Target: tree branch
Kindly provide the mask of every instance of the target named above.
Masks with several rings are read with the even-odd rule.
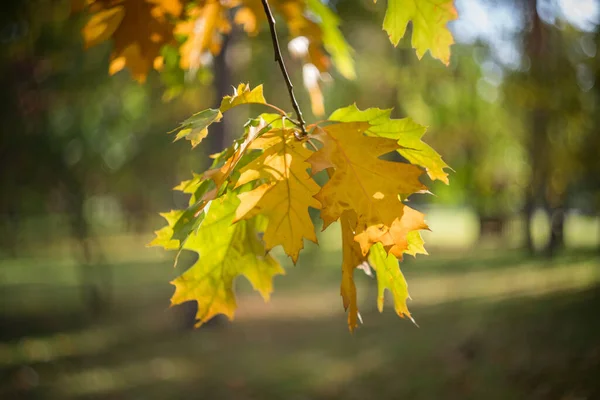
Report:
[[[292,84],[284,63],[275,27],[275,20],[267,0],[261,0],[269,25],[273,45],[275,61],[279,64],[280,68],[285,80],[290,98],[298,120],[298,124],[301,131],[302,136],[306,136],[307,133],[301,110],[295,97]]]

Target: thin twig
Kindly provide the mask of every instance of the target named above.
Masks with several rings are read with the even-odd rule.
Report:
[[[275,20],[267,0],[261,0],[270,27],[270,31],[273,45],[275,61],[279,64],[282,73],[286,82],[287,87],[292,104],[297,116],[302,136],[306,136],[307,133],[301,110],[295,97],[292,84],[284,63],[275,27]]]

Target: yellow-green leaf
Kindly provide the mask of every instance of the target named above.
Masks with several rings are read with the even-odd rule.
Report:
[[[238,85],[238,87],[234,89],[234,94],[231,96],[225,96],[222,100],[220,107],[220,111],[224,112],[236,106],[243,104],[267,104],[263,94],[263,87],[264,86],[260,85],[251,90],[249,85],[243,83]]]
[[[179,249],[180,245],[180,241],[173,238],[174,232],[173,228],[184,212],[184,210],[171,210],[170,212],[164,213],[159,214],[167,221],[167,225],[159,230],[155,231],[156,236],[148,245],[148,247],[157,246],[162,247],[166,250],[175,250]]]
[[[352,56],[353,50],[346,41],[339,28],[341,22],[339,17],[328,7],[319,0],[307,0],[307,7],[320,19],[319,24],[323,35],[322,39],[324,48],[331,54],[334,64],[342,76],[348,79],[355,79],[356,75],[354,65],[354,61]]]
[[[452,0],[388,0],[387,9],[382,27],[388,34],[392,43],[396,46],[405,33],[408,23],[412,21],[412,47],[416,49],[419,60],[429,50],[431,55],[448,65],[450,58],[450,46],[455,42],[447,26],[448,22],[457,18],[457,13]]]
[[[180,124],[180,127],[175,130],[179,130],[175,138],[175,141],[185,138],[191,141],[192,147],[197,146],[208,134],[208,128],[212,123],[219,122],[222,118],[222,114],[220,110],[216,109],[207,109],[195,114]]]
[[[197,326],[201,325],[217,314],[223,314],[233,319],[236,307],[234,291],[234,279],[243,274],[267,302],[272,291],[272,280],[275,275],[284,274],[284,271],[275,259],[265,252],[264,246],[258,235],[264,228],[264,220],[257,219],[240,221],[233,224],[236,208],[240,205],[235,192],[231,192],[226,195],[211,202],[203,222],[197,232],[191,234],[183,248],[200,254],[198,261],[183,274],[171,282],[176,288],[171,300],[172,306],[188,301],[198,302]]]
[[[414,322],[408,309],[406,302],[410,298],[406,281],[400,269],[398,260],[392,255],[388,255],[381,243],[378,243],[371,248],[368,259],[370,264],[376,272],[378,287],[378,295],[377,302],[378,310],[382,313],[384,302],[384,295],[386,288],[390,291],[393,297],[394,305],[396,313],[402,318],[407,317]]]

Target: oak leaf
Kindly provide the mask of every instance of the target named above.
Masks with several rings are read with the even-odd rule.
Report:
[[[432,56],[440,60],[448,66],[450,58],[450,46],[455,42],[447,26],[448,22],[457,18],[457,13],[452,0],[388,0],[387,8],[383,24],[383,28],[388,34],[393,45],[397,46],[400,40],[404,36],[408,23],[412,21],[412,46],[415,50],[420,60],[428,49]]]
[[[196,327],[201,325],[217,314],[224,314],[233,320],[236,303],[233,287],[235,278],[241,275],[245,276],[267,302],[272,291],[272,280],[275,275],[284,274],[284,270],[275,259],[265,252],[263,244],[258,235],[264,228],[264,221],[258,218],[248,221],[242,221],[232,224],[239,201],[235,193],[231,192],[226,195],[211,202],[203,222],[197,232],[192,233],[184,245],[184,249],[199,253],[199,260],[183,274],[171,282],[176,288],[170,303],[174,305],[189,301],[196,301],[198,306]]]
[[[250,148],[265,149],[262,154],[239,171],[241,174],[236,184],[238,187],[249,182],[257,181],[264,182],[254,189],[239,195],[241,203],[236,212],[236,220],[247,219],[259,214],[264,215],[268,221],[263,239],[267,250],[281,244],[285,252],[296,262],[300,251],[304,247],[303,238],[317,242],[314,226],[308,212],[308,207],[320,208],[320,203],[313,197],[321,188],[309,175],[307,171],[309,164],[305,161],[312,153],[304,147],[304,143],[296,138],[292,129],[281,128],[272,130],[251,142]]]
[[[391,226],[395,219],[402,216],[404,207],[399,198],[399,194],[406,196],[413,193],[422,191],[426,188],[419,180],[422,170],[410,164],[380,160],[379,156],[397,150],[399,146],[395,140],[365,136],[364,134],[370,126],[367,122],[347,122],[334,124],[321,128],[317,127],[312,137],[323,143],[323,147],[313,154],[308,160],[314,173],[330,168],[334,171],[329,180],[315,197],[322,204],[321,217],[326,227],[341,216],[344,211],[354,211],[357,215],[357,223],[356,230],[361,231],[373,225]]]
[[[174,33],[187,36],[186,40],[180,47],[180,67],[185,70],[197,71],[202,64],[204,52],[216,55],[221,52],[222,42],[222,36],[228,34],[231,30],[231,26],[227,14],[228,10],[219,0],[204,0],[193,6],[187,10],[187,20],[179,22],[175,28]]]
[[[174,131],[178,131],[174,141],[180,140],[181,138],[185,138],[191,142],[192,147],[196,147],[208,134],[208,128],[212,123],[219,122],[222,118],[222,114],[220,110],[216,109],[207,109],[193,115],[181,123],[179,127]]]
[[[241,83],[243,84],[239,84],[237,88],[234,88],[234,94],[230,96],[225,96],[222,100],[219,110],[224,113],[226,111],[236,106],[244,104],[267,104],[263,94],[263,86],[261,85],[256,86],[254,89],[250,89],[250,85]]]
[[[162,247],[166,250],[176,250],[180,248],[180,241],[176,239],[173,239],[174,232],[173,228],[184,212],[184,210],[172,210],[166,213],[160,213],[161,216],[167,221],[167,225],[159,230],[155,231],[156,236],[147,246],[149,247],[154,246],[158,246]]]
[[[250,85],[241,83],[234,90],[234,94],[223,98],[219,109],[207,109],[193,115],[181,123],[179,127],[169,133],[177,131],[175,141],[185,138],[191,142],[192,147],[196,147],[208,134],[208,130],[209,126],[221,120],[223,116],[223,113],[237,106],[245,104],[267,104],[263,94],[263,89],[262,85],[258,85],[254,89],[250,89]]]
[[[354,239],[355,233],[352,227],[356,225],[356,214],[352,211],[345,211],[340,218],[342,239],[342,252],[343,256],[342,265],[342,277],[340,293],[341,293],[344,308],[348,314],[348,327],[352,333],[357,326],[360,316],[358,309],[356,287],[354,279],[354,270],[367,261],[367,258],[363,255],[359,246]]]
[[[421,252],[422,242],[420,248],[418,239],[414,234],[409,237],[410,232],[429,229],[424,220],[424,214],[407,206],[404,206],[401,218],[396,218],[390,226],[378,225],[380,226],[370,226],[365,230],[356,234],[355,239],[360,245],[363,255],[366,255],[374,244],[381,243],[387,250],[391,254],[398,258],[402,258],[403,253],[407,252],[415,254]]]
[[[126,0],[119,2],[108,0],[94,0],[89,6],[92,16],[82,31],[86,47],[90,47],[108,39],[113,38],[113,47],[109,69],[109,73],[113,74],[127,67],[130,71],[134,79],[143,82],[151,68],[159,69],[162,65],[160,52],[163,45],[173,42],[173,26],[171,19],[180,16],[183,7],[179,0]]]
[[[414,324],[414,320],[411,316],[406,303],[410,297],[408,291],[408,285],[399,267],[398,260],[392,255],[387,253],[381,244],[379,243],[371,248],[368,259],[369,263],[376,272],[378,287],[378,295],[377,302],[378,310],[382,313],[384,302],[384,295],[386,288],[392,293],[395,311],[401,318],[408,317]]]
[[[359,109],[355,104],[337,110],[329,116],[329,120],[345,122],[354,121],[361,121],[368,122],[371,126],[367,129],[366,134],[371,136],[375,136],[397,140],[400,147],[396,150],[411,163],[425,168],[429,176],[433,180],[440,180],[448,185],[448,174],[443,170],[449,167],[435,150],[421,140],[422,137],[426,131],[426,127],[415,123],[411,118],[397,119],[390,119],[392,109],[385,109],[371,108],[364,110]]]

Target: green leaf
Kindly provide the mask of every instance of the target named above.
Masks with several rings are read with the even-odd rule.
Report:
[[[340,22],[340,18],[319,0],[307,0],[307,7],[318,17],[319,21],[318,23],[321,28],[323,36],[322,39],[325,49],[331,54],[333,62],[341,75],[348,79],[355,79],[356,76],[352,54],[353,50],[346,41],[342,33],[339,28]]]
[[[370,136],[376,136],[384,138],[395,139],[402,148],[396,150],[411,163],[425,168],[429,176],[433,180],[440,180],[448,185],[448,174],[443,170],[449,167],[435,150],[421,140],[427,128],[416,123],[411,118],[397,119],[390,119],[392,109],[386,109],[370,108],[363,111],[358,109],[356,105],[354,104],[347,107],[339,109],[333,112],[329,118],[330,121],[351,122],[368,122],[372,126],[365,132]]]
[[[232,108],[239,105],[246,104],[267,104],[263,94],[263,87],[264,86],[260,85],[251,90],[249,85],[241,83],[234,91],[234,94],[231,96],[226,96],[223,98],[219,109],[223,113]]]
[[[264,228],[264,219],[245,220],[232,224],[239,201],[235,192],[229,192],[224,196],[211,202],[203,222],[197,232],[190,235],[183,248],[200,254],[198,261],[183,274],[171,282],[176,288],[170,303],[174,305],[193,300],[198,303],[197,326],[201,325],[217,314],[224,314],[233,319],[236,306],[234,291],[234,281],[237,276],[244,275],[267,302],[272,291],[272,280],[275,275],[284,274],[284,270],[273,257],[265,253],[263,242],[259,239],[259,234]]]
[[[448,65],[450,58],[450,46],[455,42],[447,26],[448,22],[457,18],[457,13],[452,0],[388,0],[387,9],[382,27],[388,34],[393,45],[397,46],[400,40],[404,36],[408,22],[412,21],[412,46],[415,50],[420,60],[428,49],[431,55]]]
[[[207,109],[193,115],[179,125],[181,126],[174,131],[180,130],[179,131],[176,136],[175,141],[185,138],[191,141],[192,147],[197,146],[208,134],[208,128],[212,123],[219,122],[222,118],[222,114],[220,110],[216,109]]]
[[[392,294],[396,313],[401,317],[409,317],[414,323],[407,306],[406,301],[410,298],[406,281],[400,269],[398,260],[392,255],[387,254],[382,244],[378,243],[371,247],[368,259],[369,263],[376,273],[378,286],[378,293],[377,304],[379,312],[383,312],[384,296],[385,290],[388,289]]]

